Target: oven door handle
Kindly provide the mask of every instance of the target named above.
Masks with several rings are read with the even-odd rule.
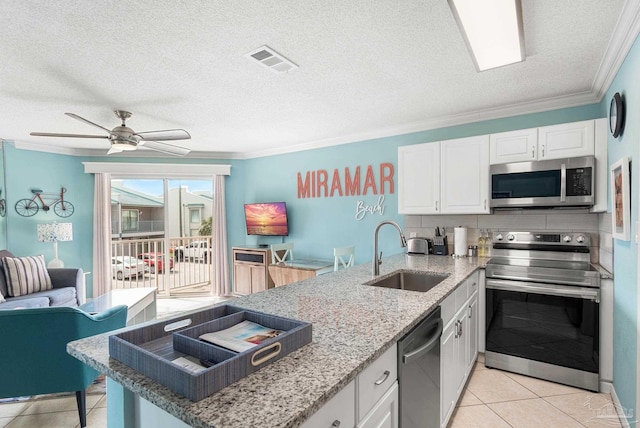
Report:
[[[506,291],[523,292],[527,292],[537,294],[551,295],[563,297],[579,298],[592,300],[599,304],[600,296],[599,289],[589,289],[581,287],[561,286],[559,285],[549,286],[542,284],[530,282],[486,279],[486,288]]]

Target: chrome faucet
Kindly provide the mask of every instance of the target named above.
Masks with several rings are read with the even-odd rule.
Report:
[[[400,227],[396,222],[390,221],[382,221],[376,228],[374,234],[374,243],[373,266],[373,275],[375,276],[379,275],[379,267],[382,262],[381,258],[382,256],[382,251],[378,256],[378,232],[381,227],[386,224],[393,225],[397,230],[400,236],[401,246],[406,248],[407,243],[402,231]]]

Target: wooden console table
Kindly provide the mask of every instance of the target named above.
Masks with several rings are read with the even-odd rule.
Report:
[[[310,278],[315,276],[333,271],[334,264],[333,260],[302,259],[290,261],[274,264],[270,264],[268,268],[271,278],[276,286],[280,286]]]
[[[265,290],[274,286],[268,272],[267,267],[271,261],[271,252],[269,248],[259,247],[232,247],[233,261],[233,293],[237,295],[246,295]]]

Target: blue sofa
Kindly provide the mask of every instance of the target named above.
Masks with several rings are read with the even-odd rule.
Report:
[[[83,303],[84,293],[84,281],[82,268],[65,268],[47,269],[52,282],[53,288],[49,290],[34,293],[16,297],[12,297],[8,296],[7,285],[5,278],[4,270],[0,262],[0,290],[6,301],[0,304],[0,310],[49,307],[76,307]],[[0,258],[5,257],[14,257],[13,254],[6,250],[0,250]]]

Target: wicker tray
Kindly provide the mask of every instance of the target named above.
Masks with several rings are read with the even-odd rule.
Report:
[[[311,342],[313,326],[309,323],[263,313],[229,305],[221,305],[183,317],[156,323],[114,335],[109,337],[109,353],[111,357],[129,366],[179,394],[193,401],[198,401],[210,395]],[[268,339],[247,351],[235,352],[198,339],[201,334],[225,329],[244,320],[248,320],[285,332],[278,336]],[[170,361],[182,356],[190,356],[209,362],[211,366],[199,372],[194,373]],[[186,325],[178,330],[164,331],[178,323]]]

